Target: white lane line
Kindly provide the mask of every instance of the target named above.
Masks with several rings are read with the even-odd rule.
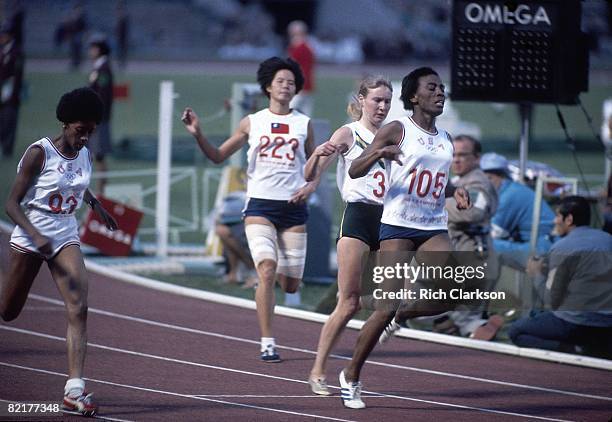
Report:
[[[329,396],[316,395],[312,394],[308,395],[254,395],[250,394],[234,395],[229,394],[227,395],[201,394],[194,394],[193,397],[201,397],[224,398],[278,398],[282,399],[287,398],[292,398],[319,399],[332,398],[336,400],[338,399],[338,396],[329,395]],[[371,397],[373,398],[378,396],[373,396],[362,395],[362,397]]]
[[[261,410],[293,415],[325,420],[344,422],[357,422],[350,420],[330,417],[318,415],[284,410],[260,406],[220,400],[168,391],[112,382],[103,380],[84,377],[85,380],[97,383],[141,391],[149,392],[178,397],[211,402],[246,408]],[[66,377],[67,375],[58,372],[18,365],[0,361],[0,365],[25,370]]]
[[[241,370],[219,366],[200,363],[150,354],[139,352],[92,343],[87,343],[88,347],[101,349],[125,354],[179,364],[223,371],[235,373],[298,383],[307,384],[307,381]],[[508,415],[521,417],[535,419],[559,422],[570,422],[566,420],[550,418],[512,412],[448,403],[403,396],[391,395],[371,391],[361,390],[365,393],[388,398],[411,401],[461,409],[479,411],[489,413]],[[65,338],[33,331],[0,325],[0,329],[60,341],[65,341]],[[330,388],[341,389],[338,387],[329,385]]]
[[[470,376],[446,372],[393,364],[371,360],[367,360],[366,364],[390,368],[455,378],[511,387],[545,392],[598,400],[612,401],[612,397],[589,394],[570,391],[496,380]],[[253,340],[217,333],[149,320],[145,319],[98,309],[94,308],[89,308],[90,313],[97,314],[163,328],[203,335],[246,343],[259,345],[260,341]],[[45,302],[64,306],[62,301],[30,293],[30,297]],[[287,350],[314,355],[316,355],[316,351],[306,349],[277,345],[277,348]],[[330,354],[330,357],[343,360],[350,360],[351,357],[334,354]]]
[[[55,417],[61,417],[61,414],[70,414],[79,416],[83,416],[80,413],[67,411],[60,408],[59,412],[51,414],[52,413],[46,413],[42,415],[35,415],[40,416],[44,419]],[[135,422],[130,420],[120,419],[108,417],[95,415],[91,418],[116,422]],[[0,402],[11,403],[30,403],[35,401],[24,401],[10,400],[0,399]],[[25,413],[19,415],[15,414],[15,417],[19,416],[24,417],[28,419],[35,416],[29,416]],[[21,369],[25,369],[25,367],[20,367],[18,365],[6,364],[6,366],[18,367]],[[0,365],[3,364],[1,361]],[[58,374],[63,376],[63,374]]]
[[[27,310],[35,311],[54,312],[64,312],[66,308],[55,306],[29,306],[27,305],[22,309]]]

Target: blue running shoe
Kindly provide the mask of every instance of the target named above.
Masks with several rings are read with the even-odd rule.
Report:
[[[267,347],[265,351],[261,352],[261,356],[260,357],[263,362],[270,363],[274,363],[281,362],[281,359],[279,355],[274,347]]]

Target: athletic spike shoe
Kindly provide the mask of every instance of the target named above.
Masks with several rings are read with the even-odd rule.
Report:
[[[97,413],[98,409],[97,405],[93,399],[93,393],[83,392],[80,396],[75,398],[67,396],[64,396],[63,403],[63,409],[68,411],[81,413],[84,416],[93,416]]]
[[[365,403],[361,399],[361,382],[347,382],[344,375],[344,369],[339,376],[339,381],[341,389],[341,399],[345,407],[353,409],[362,409],[366,407]]]
[[[379,343],[382,344],[388,341],[394,334],[397,331],[401,328],[400,324],[399,324],[393,319],[385,328],[383,332],[380,336],[379,339]]]
[[[313,393],[317,395],[327,396],[331,395],[331,393],[326,382],[325,378],[321,377],[315,378],[309,378],[308,382],[310,386]]]
[[[261,356],[260,357],[263,362],[270,363],[274,363],[281,362],[281,359],[279,355],[276,351],[276,347],[267,347],[265,351],[261,352]]]

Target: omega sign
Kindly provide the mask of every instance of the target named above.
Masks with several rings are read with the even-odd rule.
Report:
[[[115,219],[118,225],[118,229],[114,231],[110,231],[106,226],[103,220],[94,212],[90,211],[84,224],[81,231],[81,241],[95,247],[101,252],[106,255],[113,256],[126,256],[130,254],[133,241],[138,229],[143,213],[126,205],[111,200],[103,197],[98,197],[103,206]]]
[[[132,236],[128,233],[124,233],[122,230],[118,229],[114,231],[109,230],[105,225],[97,220],[92,220],[88,222],[87,228],[94,234],[98,234],[116,242],[121,243],[125,245],[131,246],[132,240]]]
[[[517,24],[524,25],[543,25],[552,26],[551,21],[546,10],[543,6],[531,6],[527,4],[519,4],[514,8],[510,9],[507,5],[485,3],[487,4],[470,3],[465,6],[464,12],[465,18],[470,22],[474,24],[498,24],[513,25]]]

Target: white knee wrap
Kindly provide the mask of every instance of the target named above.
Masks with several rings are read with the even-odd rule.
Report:
[[[306,255],[307,237],[307,233],[291,232],[281,232],[278,241],[279,245],[278,252],[278,262],[277,273],[285,275],[289,277],[301,279],[303,275]]]
[[[262,261],[266,259],[272,260],[276,262],[278,261],[277,256],[277,233],[275,227],[262,224],[247,224],[245,227],[245,231],[252,258],[256,267]]]

